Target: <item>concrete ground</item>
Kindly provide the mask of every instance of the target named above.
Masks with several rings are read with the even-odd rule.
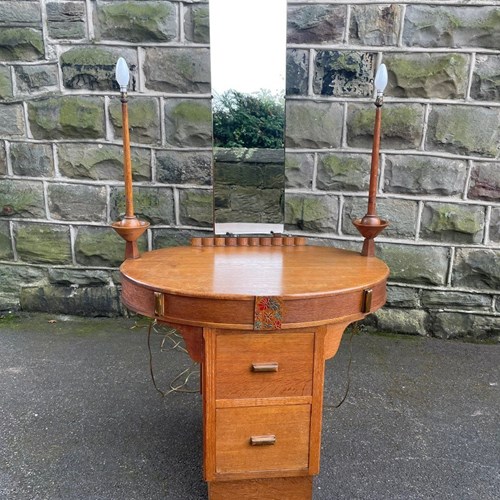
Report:
[[[201,402],[199,394],[172,393],[163,398],[154,390],[150,378],[145,322],[137,324],[133,319],[88,319],[36,315],[0,320],[0,499],[194,500],[207,498],[201,471]],[[500,499],[500,346],[467,344],[419,337],[370,335],[364,332],[353,337],[350,393],[340,409],[331,408],[343,397],[350,349],[347,336],[336,358],[327,361],[321,473],[314,481],[314,499]],[[154,363],[158,386],[164,390],[178,373],[191,364],[186,355],[178,351],[160,352],[161,334],[153,334]],[[192,376],[188,384],[196,388],[197,380]]]

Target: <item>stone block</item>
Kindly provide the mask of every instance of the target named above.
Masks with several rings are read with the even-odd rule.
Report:
[[[149,144],[158,144],[161,142],[160,129],[160,112],[158,99],[151,97],[142,98],[142,97],[134,98],[129,100],[128,111],[130,138],[131,142]],[[109,112],[112,124],[115,130],[115,138],[121,138],[122,134],[122,120],[121,101],[117,98],[111,100],[109,107]]]
[[[77,228],[75,240],[75,255],[77,263],[84,266],[103,267],[117,267],[123,262],[125,251],[125,243],[111,227],[98,227],[82,226]],[[145,232],[138,240],[139,250],[142,252],[147,250],[147,237]]]
[[[32,181],[10,180],[4,179],[0,184],[0,217],[46,218],[44,201],[43,186],[41,182]]]
[[[108,285],[112,282],[112,279],[109,271],[100,270],[69,268],[52,268],[48,270],[48,279],[50,284],[57,286],[63,286],[67,287],[72,286],[89,286],[94,287]]]
[[[476,55],[476,59],[472,79],[470,94],[473,99],[484,101],[500,101],[500,55],[482,55]]]
[[[206,227],[211,227],[213,223],[213,196],[211,190],[193,189],[183,189],[179,191],[180,208],[179,213],[180,223],[184,225]]]
[[[381,148],[402,149],[413,149],[418,148],[421,142],[422,136],[424,113],[424,107],[419,104],[399,104],[385,103],[383,110],[381,137]],[[347,119],[347,141],[350,147],[362,147],[371,149],[373,141],[373,133],[375,113],[375,107],[371,104],[349,104]]]
[[[417,309],[393,309],[385,308],[376,312],[377,324],[377,328],[382,331],[426,336],[428,315],[425,311]]]
[[[333,233],[337,233],[339,213],[339,201],[337,196],[325,195],[288,194],[285,199],[285,224],[287,229],[291,231],[297,230],[318,233],[324,232]]]
[[[311,189],[314,169],[314,155],[307,153],[299,153],[285,152],[285,183],[287,189],[302,188]]]
[[[15,223],[14,227],[16,248],[19,259],[23,261],[38,264],[69,264],[72,262],[69,227],[60,225],[31,223]]]
[[[123,151],[122,146],[98,144],[99,145],[86,144],[83,148],[81,144],[62,143],[58,145],[58,151],[59,169],[62,175],[71,178],[75,178],[101,180],[123,180]],[[138,181],[146,181],[151,180],[151,154],[149,150],[140,148],[131,148],[131,159],[133,180]]]
[[[113,90],[117,92],[120,90],[115,77],[115,71],[116,63],[119,57],[124,57],[129,67],[130,77],[129,90],[136,91],[137,69],[137,54],[135,50],[122,47],[118,48],[114,47],[90,46],[77,46],[62,53],[60,57],[60,62],[62,73],[63,84],[65,88],[72,89],[100,90],[107,91]],[[129,108],[133,103],[135,98],[129,101]]]
[[[152,224],[166,224],[170,225],[175,223],[174,210],[174,201],[172,189],[165,187],[146,187],[140,186],[134,188],[134,200],[135,212],[138,218],[148,221]],[[110,216],[113,221],[121,219],[124,215],[125,211],[125,196],[123,188],[113,187],[111,191],[111,201],[110,199],[111,209]]]
[[[165,120],[166,140],[167,146],[180,147],[212,147],[212,114],[211,101],[208,99],[166,99],[165,104]]]
[[[377,201],[377,213],[382,218],[388,220],[389,225],[381,234],[382,237],[390,237],[406,239],[415,238],[418,204],[416,201],[395,199],[389,199],[379,198]],[[346,198],[343,209],[343,214],[342,231],[346,234],[358,236],[360,234],[352,222],[354,219],[363,217],[366,213],[367,209],[367,198],[352,197],[354,198]]]
[[[362,45],[393,46],[398,45],[399,33],[401,28],[402,16],[402,5],[353,5],[351,11],[351,20],[349,30],[349,42]]]
[[[10,28],[2,27],[0,30],[0,60],[7,61],[36,61],[44,58],[44,45],[42,31],[37,29],[20,27]]]
[[[346,191],[363,191],[368,189],[370,172],[370,156],[359,154],[351,154],[338,153],[334,154],[320,154],[318,157],[318,163],[316,183],[316,187],[321,190]]]
[[[387,306],[398,308],[405,308],[416,309],[420,307],[419,290],[415,288],[404,287],[394,286],[387,286]]]
[[[22,104],[0,104],[0,115],[2,118],[0,121],[0,136],[7,137],[17,137],[25,134],[25,128],[23,107]]]
[[[210,43],[209,22],[209,10],[207,5],[192,5],[187,7],[184,22],[184,32],[186,41],[190,42],[207,44]]]
[[[153,249],[157,249],[175,246],[189,246],[192,238],[195,237],[201,237],[212,236],[212,233],[193,230],[177,229],[153,229]]]
[[[0,30],[4,30],[4,27],[19,26],[29,26],[40,27],[42,19],[40,6],[38,2],[14,1],[2,1],[0,4]]]
[[[22,66],[24,65],[15,66],[15,73],[17,92],[24,94],[32,94],[41,92],[54,90],[58,83],[58,70],[57,65],[53,64],[41,65],[34,66],[30,65]]]
[[[163,92],[194,93],[211,93],[210,76],[210,59],[209,48],[190,48],[166,47],[164,48],[145,48],[144,72],[146,80],[145,84],[148,89]]]
[[[488,295],[476,294],[460,292],[455,292],[451,290],[444,291],[428,290],[423,290],[421,298],[423,307],[430,309],[445,309],[476,310],[490,310],[492,303],[492,297]]]
[[[324,96],[344,96],[367,97],[372,95],[373,65],[374,53],[346,51],[319,50],[316,54],[314,62],[313,93]]]
[[[11,75],[11,71],[9,66],[0,66],[0,101],[9,99],[13,97],[13,88]]]
[[[433,336],[445,339],[453,339],[460,338],[478,340],[498,340],[500,333],[500,317],[481,315],[475,315],[468,313],[440,312],[432,314],[432,325],[431,332]]]
[[[0,260],[9,260],[13,259],[13,253],[11,240],[10,236],[10,232],[9,223],[5,221],[0,221]]]
[[[487,108],[467,106],[434,105],[430,113],[426,149],[431,150],[442,150],[457,154],[474,155],[493,157],[498,155],[500,147],[500,111],[496,108]]]
[[[427,202],[424,206],[421,225],[421,237],[426,240],[443,241],[457,243],[479,243],[483,240],[485,220],[485,207],[480,206],[452,204],[448,203]]]
[[[287,49],[286,58],[286,95],[297,95],[308,96],[308,91],[309,58],[309,50],[291,49]]]
[[[406,10],[403,37],[403,44],[407,46],[420,47],[473,47],[497,49],[500,45],[500,34],[498,27],[500,20],[500,7],[464,6],[457,7],[449,6],[410,5]]]
[[[377,256],[386,262],[391,271],[391,281],[395,282],[431,285],[442,285],[446,284],[447,273],[449,264],[449,249],[441,247],[423,246],[401,245],[382,243],[377,244]]]
[[[63,96],[46,98],[28,103],[28,116],[32,133],[35,139],[65,139],[76,138],[81,139],[104,138],[105,134],[104,121],[104,105],[103,98],[82,96]]]
[[[47,26],[49,36],[54,39],[81,39],[86,37],[86,23],[85,21],[86,15],[85,3],[82,1],[67,1],[65,2],[49,2],[46,4],[47,16]]]
[[[387,155],[385,160],[384,177],[384,191],[401,194],[420,195],[431,195],[454,196],[463,195],[467,174],[467,163],[464,161],[426,156],[400,155]]]
[[[36,177],[49,177],[53,175],[54,171],[54,163],[51,145],[44,144],[15,142],[10,143],[10,156],[13,173],[16,175]]]
[[[287,148],[308,148],[315,149],[339,147],[341,143],[343,107],[341,103],[309,101],[305,102],[297,101],[288,101],[286,107],[286,136],[285,140]]]
[[[12,265],[2,264],[0,267],[0,283],[2,284],[0,292],[0,311],[6,311],[14,309],[19,309],[20,305],[19,297],[21,288],[25,286],[31,286],[46,283],[46,270],[28,265]]]
[[[453,286],[459,286],[477,289],[484,289],[496,291],[500,290],[500,267],[498,264],[500,261],[500,250],[486,249],[463,248],[457,249],[453,267],[452,282]]]
[[[100,40],[114,40],[140,43],[149,42],[167,42],[178,38],[177,3],[166,1],[130,1],[110,2],[97,0],[95,22],[96,37]]]
[[[491,242],[495,243],[500,244],[500,208],[493,207],[491,212],[491,216],[489,230],[489,238]]]
[[[212,179],[212,154],[208,152],[158,151],[156,155],[157,178],[158,182],[169,184],[186,184],[211,185]]]
[[[389,75],[389,84],[386,93],[391,96],[400,97],[410,97],[432,99],[451,99],[464,98],[468,83],[469,57],[463,54],[451,54],[420,53],[416,54],[391,54],[383,57],[387,66]]]
[[[468,197],[474,199],[479,199],[496,202],[500,199],[500,162],[490,163],[475,162],[472,170],[469,189],[468,193]]]
[[[6,156],[5,145],[3,141],[0,141],[0,176],[3,176],[7,174],[7,161]]]
[[[346,11],[346,6],[322,5],[305,5],[303,6],[288,6],[288,16],[287,39],[288,43],[293,44],[317,44],[340,43],[342,42],[347,14]]]
[[[58,220],[86,221],[93,222],[106,222],[106,188],[103,186],[96,186],[72,184],[54,183],[48,184],[48,200],[49,210],[51,218]]]

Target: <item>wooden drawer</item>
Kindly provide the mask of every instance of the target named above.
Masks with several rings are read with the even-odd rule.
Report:
[[[247,473],[269,471],[292,471],[307,470],[309,463],[310,405],[303,405],[225,408],[216,410],[216,474],[233,473]],[[256,444],[262,439],[268,444]],[[273,435],[275,439],[274,444],[269,444]],[[255,444],[251,444],[253,438]]]
[[[217,335],[216,344],[216,399],[307,396],[312,395],[314,337],[314,333],[295,333],[282,332],[278,333],[257,334],[253,333],[222,333]]]

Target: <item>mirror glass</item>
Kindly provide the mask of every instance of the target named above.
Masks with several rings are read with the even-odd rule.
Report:
[[[287,0],[210,0],[210,26],[211,72],[213,102],[212,107],[214,122],[214,217],[216,234],[283,232],[284,184],[284,119],[286,55],[286,20]]]

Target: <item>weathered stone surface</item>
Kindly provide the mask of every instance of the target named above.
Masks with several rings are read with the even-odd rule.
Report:
[[[135,212],[138,218],[146,220],[153,224],[174,224],[175,220],[174,215],[174,202],[172,189],[163,187],[141,187],[134,187],[134,200]],[[112,188],[111,195],[111,211],[110,215],[112,220],[117,220],[123,218],[125,211],[125,196],[123,188]]]
[[[430,157],[430,156],[396,155],[388,155],[385,162],[384,179],[384,191],[395,193],[404,193],[414,195],[432,195],[455,196],[463,194],[467,175],[467,165],[465,161]]]
[[[492,316],[454,313],[450,312],[441,312],[432,314],[432,326],[430,330],[433,336],[445,339],[464,338],[468,338],[478,340],[490,339],[495,340],[499,339],[500,333],[500,318]]]
[[[500,199],[500,163],[488,163],[476,162],[472,170],[468,195],[469,198],[476,199],[490,200],[496,202]]]
[[[403,43],[408,46],[427,47],[476,47],[496,49],[500,44],[500,34],[498,28],[500,21],[500,8],[494,7],[468,6],[461,7],[443,6],[409,5],[406,11],[403,35]]]
[[[88,317],[101,316],[116,316],[122,313],[119,291],[115,286],[87,287],[59,286],[47,285],[40,287],[26,287],[21,290],[20,299],[21,310],[63,314],[79,315]]]
[[[135,42],[167,42],[177,38],[177,5],[168,1],[138,1],[106,2],[98,0],[96,4],[96,36],[101,39]]]
[[[158,151],[156,155],[157,173],[157,178],[158,182],[170,184],[187,184],[210,185],[212,181],[212,154],[209,152],[193,152],[171,151]]]
[[[57,65],[53,64],[47,65],[39,65],[35,66],[31,65],[21,66],[23,65],[15,66],[15,74],[17,91],[24,94],[29,94],[46,91],[54,90],[58,82],[58,72]]]
[[[292,231],[299,230],[309,232],[323,232],[336,233],[337,231],[339,212],[339,201],[337,196],[327,195],[320,195],[288,194],[285,199],[285,222],[287,229]]]
[[[5,145],[3,141],[0,141],[0,176],[3,176],[7,174],[7,163],[6,156]]]
[[[14,137],[24,135],[25,131],[24,114],[22,104],[0,104],[0,115],[2,118],[0,121],[0,136],[9,137]]]
[[[50,283],[57,286],[98,286],[109,285],[111,282],[110,272],[102,270],[93,270],[69,268],[53,268],[48,270],[48,278]]]
[[[145,53],[144,72],[146,79],[146,86],[148,89],[166,92],[197,93],[210,93],[211,89],[210,84],[210,63],[209,50],[205,48],[146,48]]]
[[[419,290],[414,288],[403,287],[395,286],[387,286],[387,306],[399,308],[406,308],[415,309],[419,308],[420,304],[419,297]]]
[[[414,149],[419,146],[422,138],[424,107],[419,104],[399,104],[385,103],[383,114],[383,126],[381,132],[381,148],[402,149]],[[373,140],[373,132],[375,112],[373,104],[349,104],[347,120],[347,139],[349,146],[371,148]]]
[[[196,237],[201,237],[212,236],[212,233],[193,230],[175,229],[153,229],[153,249],[157,249],[175,246],[190,246],[191,238]]]
[[[72,184],[52,183],[48,185],[48,201],[50,214],[53,219],[96,222],[106,222],[106,188],[103,186],[95,186]]]
[[[486,101],[496,101],[500,100],[500,55],[484,55],[476,55],[476,58],[470,93],[472,98],[474,99]]]
[[[351,11],[351,21],[349,31],[349,42],[364,45],[380,45],[384,46],[393,45],[397,45],[402,21],[402,7],[399,5],[353,5]]]
[[[297,153],[285,152],[285,184],[287,189],[301,188],[312,189],[312,184],[314,165],[314,155],[306,153]]]
[[[52,176],[54,171],[54,163],[51,145],[32,143],[14,142],[10,144],[10,155],[13,173],[16,175],[20,175],[36,177],[43,177]]]
[[[308,92],[309,53],[309,50],[287,49],[286,58],[286,95],[301,95],[306,96]]]
[[[85,148],[80,144],[63,143],[58,145],[59,169],[62,175],[71,178],[76,178],[102,180],[123,180],[123,151],[122,146],[108,145],[98,144],[100,145],[85,144]],[[151,180],[151,155],[149,150],[138,148],[131,148],[131,159],[133,178],[136,181],[146,181]]]
[[[41,12],[39,2],[13,1],[2,1],[0,4],[0,29],[4,30],[4,26],[8,27],[17,26],[41,26]]]
[[[30,28],[5,28],[0,29],[0,60],[7,61],[35,61],[44,58],[44,47],[42,31]]]
[[[185,37],[186,41],[197,43],[210,43],[209,22],[209,10],[207,5],[193,5],[191,6],[187,6],[187,10],[185,15],[184,28]]]
[[[110,227],[98,227],[82,226],[77,229],[75,241],[75,254],[77,263],[86,266],[93,266],[100,267],[104,266],[111,267],[117,267],[124,261],[125,243]],[[138,245],[141,252],[147,251],[147,238],[144,233],[138,240]]]
[[[80,39],[85,37],[86,33],[85,17],[86,15],[84,2],[71,1],[62,3],[56,2],[49,2],[46,4],[47,14],[47,25],[49,36],[55,39]]]
[[[184,225],[207,227],[213,226],[213,204],[212,191],[210,190],[192,189],[184,189],[179,190],[180,210],[180,223]]]
[[[452,285],[480,289],[490,289],[496,291],[500,290],[500,267],[498,264],[500,261],[500,250],[462,248],[464,249],[457,249],[455,260],[453,268],[452,281]]]
[[[288,43],[299,44],[317,44],[338,43],[342,42],[346,16],[346,6],[322,5],[305,5],[296,7],[292,6],[288,6],[288,22],[287,35]]]
[[[159,103],[156,98],[143,98],[139,97],[130,101],[128,105],[128,112],[130,136],[130,140],[135,143],[156,144],[160,143],[161,139],[160,134],[160,116]],[[121,102],[117,99],[113,99],[110,104],[109,108],[109,112],[112,124],[115,129],[115,138],[122,137],[122,123]]]
[[[313,93],[321,95],[337,96],[355,96],[366,97],[372,95],[373,61],[375,54],[350,51],[317,51],[314,61]]]
[[[16,248],[19,259],[26,262],[44,264],[68,264],[72,262],[71,252],[69,227],[65,226],[50,224],[24,223],[15,223],[15,238]]]
[[[449,249],[440,247],[401,245],[382,243],[377,244],[377,256],[386,262],[391,271],[391,280],[396,282],[409,283],[439,285],[444,285],[446,282],[449,260]]]
[[[367,190],[369,185],[370,165],[370,156],[359,154],[350,154],[338,153],[336,154],[321,154],[318,158],[318,166],[316,184],[317,188],[323,190],[346,191],[360,191]]]
[[[383,57],[388,69],[389,81],[387,95],[401,97],[418,97],[431,99],[438,98],[447,99],[464,98],[467,87],[469,66],[469,57],[462,54],[419,54],[391,54]]]
[[[28,113],[31,131],[36,139],[97,138],[104,138],[104,110],[103,99],[98,97],[74,96],[63,96],[47,98],[37,101],[29,101],[28,106]]]
[[[418,203],[415,201],[395,199],[386,199],[382,198],[377,200],[377,212],[380,217],[389,221],[389,226],[380,234],[383,236],[407,239],[415,237]],[[363,217],[367,210],[367,198],[353,197],[355,198],[346,198],[344,204],[342,229],[345,234],[356,235],[360,235],[352,222],[354,219]]]
[[[421,233],[421,237],[427,240],[444,241],[460,243],[481,243],[484,233],[485,211],[485,207],[478,206],[428,202],[424,205],[424,209],[422,214]]]
[[[427,290],[423,290],[421,299],[423,307],[431,309],[443,309],[441,308],[451,309],[449,308],[464,310],[490,310],[492,303],[492,297],[487,295],[474,294],[461,292],[455,292],[451,290],[443,291]]]
[[[11,75],[10,67],[6,66],[0,66],[0,100],[7,100],[13,96],[13,89]]]
[[[294,101],[288,101],[286,108],[286,148],[328,148],[339,147],[341,142],[342,126],[342,122],[341,117],[343,113],[342,104],[330,102],[322,102],[310,101],[306,102]]]
[[[9,223],[5,221],[0,221],[0,260],[9,260],[13,258],[12,243],[11,245]]]
[[[0,217],[12,217],[45,218],[43,187],[41,182],[30,181],[8,180],[4,179],[0,184]]]
[[[434,105],[430,113],[426,149],[443,150],[458,154],[466,154],[493,157],[498,155],[500,147],[500,111],[496,108],[485,108],[466,106],[456,106]]]
[[[119,57],[124,57],[129,67],[130,75],[129,90],[136,90],[137,66],[137,54],[135,50],[129,49],[122,47],[118,48],[97,46],[78,46],[65,51],[60,57],[60,61],[64,87],[71,89],[86,89],[90,90],[119,91],[119,87],[116,81],[115,72],[116,63]],[[133,105],[135,98],[129,101],[129,108]]]
[[[392,309],[384,308],[376,312],[377,326],[379,330],[401,333],[416,335],[426,335],[426,324],[428,319],[428,315],[425,311],[414,309]]]
[[[0,267],[0,282],[2,285],[0,291],[0,311],[5,311],[13,309],[18,309],[20,305],[19,300],[20,288],[40,284],[46,282],[46,270],[26,265],[10,265],[2,264]]]
[[[179,147],[212,147],[212,113],[210,100],[206,99],[167,99],[165,103],[165,118],[166,142],[168,146]]]
[[[490,225],[489,230],[489,239],[494,243],[500,244],[500,208],[493,207],[491,213]]]

